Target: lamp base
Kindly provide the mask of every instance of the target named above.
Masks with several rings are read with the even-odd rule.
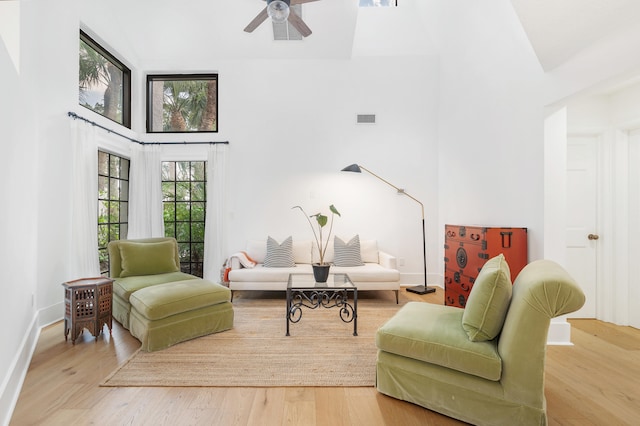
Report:
[[[422,295],[430,293],[434,293],[436,290],[435,288],[422,285],[418,285],[420,286],[407,287],[406,290],[410,292]]]

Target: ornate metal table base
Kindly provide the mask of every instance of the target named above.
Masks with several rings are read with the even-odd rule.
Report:
[[[357,336],[357,288],[326,288],[310,289],[288,288],[286,295],[287,300],[286,327],[286,336],[290,336],[289,329],[290,323],[296,323],[300,321],[302,316],[302,306],[310,309],[325,308],[338,308],[339,315],[341,320],[346,323],[353,322],[354,326],[353,336]],[[349,292],[353,292],[353,304],[349,303]]]

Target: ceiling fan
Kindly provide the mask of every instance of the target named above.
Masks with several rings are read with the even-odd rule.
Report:
[[[267,6],[244,28],[244,31],[250,33],[252,32],[269,17],[275,22],[281,22],[288,21],[302,36],[307,37],[312,33],[311,29],[305,24],[301,17],[291,10],[290,5],[303,4],[313,2],[319,0],[264,0],[267,2]]]

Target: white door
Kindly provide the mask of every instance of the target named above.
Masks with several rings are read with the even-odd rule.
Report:
[[[575,318],[596,318],[597,251],[599,235],[596,228],[597,220],[597,145],[599,140],[599,136],[569,136],[567,151],[567,227],[566,232],[567,252],[567,269],[582,288],[586,296],[585,306],[569,316]]]

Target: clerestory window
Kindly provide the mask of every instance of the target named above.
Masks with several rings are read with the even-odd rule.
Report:
[[[218,74],[193,74],[187,75],[173,74],[171,75],[147,75],[147,132],[151,133],[218,132]]]
[[[79,104],[109,119],[131,129],[131,72],[123,63],[83,32],[80,30],[79,57]]]

